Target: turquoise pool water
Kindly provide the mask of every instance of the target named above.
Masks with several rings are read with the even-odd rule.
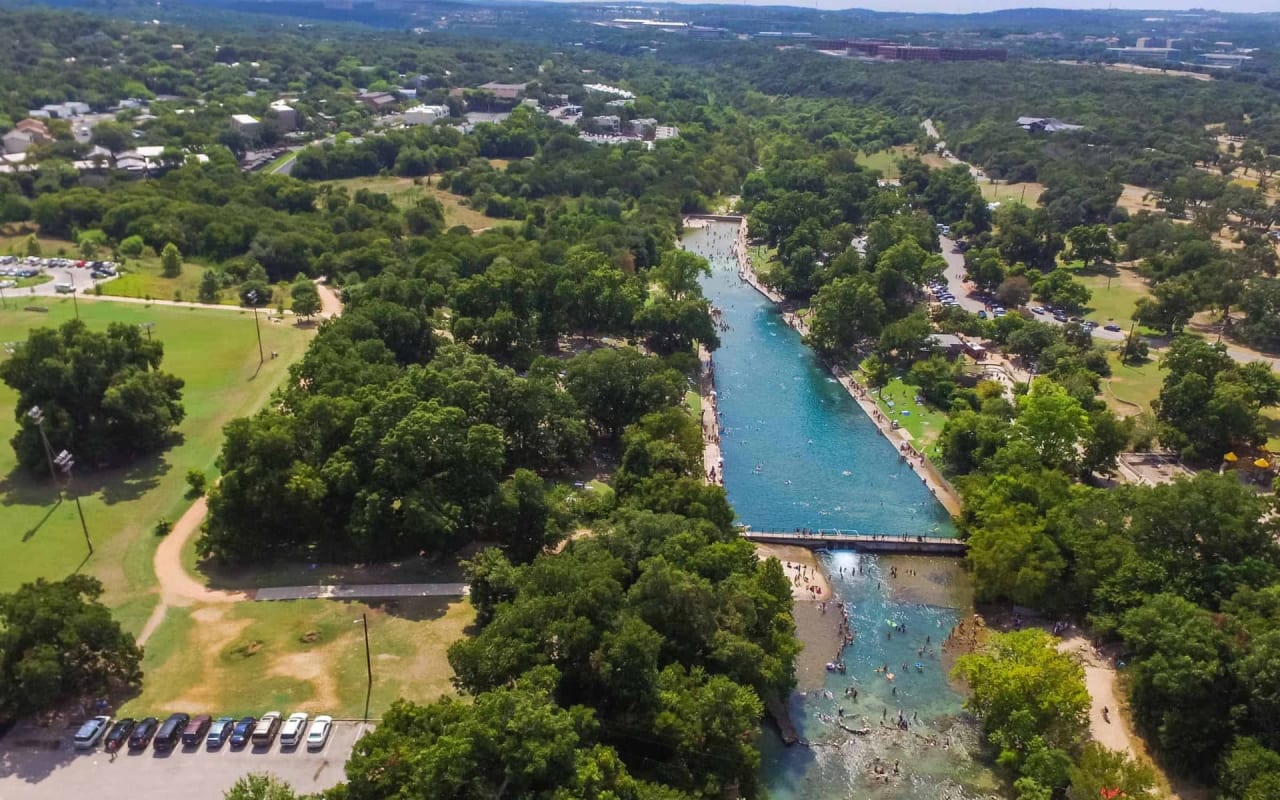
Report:
[[[703,291],[721,312],[728,329],[721,332],[721,347],[714,354],[726,489],[740,520],[756,530],[839,529],[881,534],[955,535],[948,515],[890,442],[885,439],[843,387],[820,364],[798,334],[781,320],[769,301],[737,277],[736,266],[728,251],[735,226],[723,222],[707,230],[686,231],[685,248],[709,259],[713,274],[703,282]]]
[[[958,560],[937,558],[884,558],[839,551],[818,556],[847,612],[854,642],[840,651],[847,672],[826,672],[824,684],[790,697],[792,717],[805,744],[785,748],[771,731],[762,738],[763,780],[771,797],[784,799],[878,798],[910,800],[967,799],[997,795],[994,777],[975,759],[979,733],[962,709],[963,696],[946,680],[951,661],[941,645],[955,625],[971,612],[967,578]],[[726,490],[741,522],[757,530],[789,530],[799,527],[853,530],[872,533],[955,535],[945,510],[839,384],[827,373],[765,298],[739,279],[730,250],[737,226],[726,223],[684,232],[684,247],[709,259],[714,270],[702,287],[728,326],[714,355]],[[805,645],[837,651],[840,643],[822,640]],[[838,616],[840,609],[829,605],[827,613]]]

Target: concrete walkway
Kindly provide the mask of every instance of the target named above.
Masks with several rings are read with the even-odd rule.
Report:
[[[457,597],[465,595],[470,591],[467,583],[413,583],[409,584],[335,585],[272,587],[257,590],[252,599],[258,601],[280,601],[310,599],[373,599],[427,597]]]

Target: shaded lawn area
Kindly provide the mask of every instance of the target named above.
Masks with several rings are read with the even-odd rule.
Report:
[[[1267,450],[1273,453],[1280,452],[1280,408],[1272,407],[1267,407],[1262,410],[1262,415],[1264,418],[1267,426],[1268,438],[1266,445]]]
[[[916,404],[915,399],[918,392],[917,387],[905,383],[901,377],[894,377],[887,385],[875,391],[878,405],[883,413],[910,433],[914,444],[925,451],[928,457],[934,458],[938,455],[936,443],[947,420],[947,414],[925,403]],[[903,416],[903,410],[910,411],[909,415]],[[895,404],[891,408],[889,402]]]
[[[15,456],[8,442],[18,428],[15,416],[16,392],[0,383],[0,564],[0,592],[40,577],[59,580],[79,568],[101,579],[107,589],[105,597],[127,629],[137,633],[154,603],[152,558],[156,544],[153,527],[161,516],[175,521],[190,503],[184,476],[193,467],[212,477],[224,425],[233,418],[249,414],[262,405],[303,352],[314,331],[262,321],[263,348],[280,353],[279,359],[267,359],[260,373],[256,338],[251,314],[80,299],[80,315],[91,328],[104,329],[109,322],[156,323],[151,334],[166,344],[162,369],[184,379],[183,401],[186,411],[179,442],[161,454],[123,468],[95,473],[76,473],[74,488],[81,500],[96,553],[85,564],[86,547],[74,502],[59,502],[48,475],[15,472]],[[42,299],[45,315],[11,308],[0,311],[0,341],[22,341],[33,327],[58,325],[74,316],[71,299]],[[55,451],[64,444],[53,442]]]
[[[424,196],[434,197],[443,207],[446,226],[464,225],[473,231],[501,224],[516,224],[516,221],[500,219],[488,216],[481,211],[466,205],[467,198],[441,189],[437,185],[415,184],[413,178],[388,176],[378,176],[334,180],[325,183],[346,187],[352,194],[362,189],[385,194],[397,205],[403,208],[411,205]]]
[[[1137,274],[1129,270],[1120,269],[1108,279],[1107,274],[1080,272],[1075,277],[1091,291],[1091,298],[1084,314],[1086,318],[1101,324],[1115,323],[1127,329],[1131,321],[1138,300],[1151,295],[1145,283]]]
[[[1132,416],[1138,413],[1151,412],[1151,404],[1159,395],[1166,374],[1159,368],[1159,360],[1156,355],[1141,363],[1132,362],[1128,365],[1121,365],[1118,351],[1110,351],[1107,356],[1113,375],[1102,379],[1102,393],[1109,407],[1120,416]]]
[[[984,182],[978,184],[982,195],[988,202],[1017,202],[1032,208],[1039,207],[1039,199],[1045,189],[1043,184],[1032,182],[1012,184]]]
[[[145,649],[143,668],[146,676],[141,692],[118,711],[121,716],[165,715],[174,712],[261,716],[266,711],[326,713],[341,718],[363,718],[368,677],[361,615],[367,613],[373,681],[370,716],[377,719],[399,697],[426,703],[455,693],[450,683],[453,674],[446,657],[447,645],[463,637],[475,619],[474,609],[465,598],[413,598],[371,604],[325,600],[232,603],[171,608]]]
[[[776,247],[749,245],[748,250],[751,265],[759,280],[766,284],[771,284],[772,270],[779,265]]]
[[[857,164],[866,169],[879,171],[885,179],[896,180],[901,176],[897,164],[901,158],[914,156],[916,152],[914,146],[906,145],[870,153],[859,153],[856,159]]]

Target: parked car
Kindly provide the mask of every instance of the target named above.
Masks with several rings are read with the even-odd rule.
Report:
[[[230,744],[232,748],[242,748],[249,742],[256,727],[257,722],[256,718],[249,716],[245,716],[235,723],[229,738]]]
[[[103,740],[104,748],[108,753],[116,752],[126,745],[137,723],[133,718],[124,718],[117,721]]]
[[[281,727],[280,737],[281,747],[292,748],[298,745],[306,732],[309,715],[304,712],[294,712]]]
[[[112,721],[110,716],[96,716],[83,723],[74,736],[74,746],[78,749],[92,749],[102,737],[110,726]]]
[[[263,715],[258,721],[252,733],[251,740],[254,746],[270,746],[274,741],[281,725],[281,713],[277,711],[270,711]]]
[[[984,319],[984,320],[988,318],[987,312],[984,310],[978,310],[977,315],[980,319]]]
[[[64,282],[55,284],[55,291],[60,294],[68,294],[76,292],[73,284]]]
[[[182,744],[187,747],[195,747],[199,745],[207,733],[212,723],[212,719],[210,715],[199,715],[189,721],[182,732],[181,736]]]
[[[153,741],[153,749],[158,752],[170,751],[177,746],[186,727],[190,721],[189,715],[178,712],[170,715],[157,731]]]
[[[1034,314],[1041,315],[1045,314],[1046,312],[1044,308],[1039,306],[1035,306],[1030,309]]]
[[[318,750],[323,748],[331,732],[333,720],[331,716],[325,715],[318,715],[312,722],[306,737],[306,745],[309,750]]]
[[[159,725],[159,720],[155,717],[147,717],[140,721],[135,728],[128,740],[128,747],[132,750],[138,750],[145,749],[150,743]]]
[[[1113,323],[1104,326],[1104,330],[1115,332],[1119,332],[1123,329],[1118,325]]]
[[[230,717],[220,717],[210,725],[206,738],[206,743],[209,749],[218,749],[223,745],[231,734],[235,724],[234,718]]]

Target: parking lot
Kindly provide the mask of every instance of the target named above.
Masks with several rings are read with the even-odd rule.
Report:
[[[16,729],[0,741],[0,797],[4,800],[48,800],[52,798],[116,798],[180,796],[186,800],[222,800],[224,792],[243,774],[269,772],[289,782],[300,793],[318,792],[344,780],[344,765],[365,724],[357,721],[337,721],[323,750],[309,752],[304,746],[293,750],[282,750],[278,739],[268,748],[234,750],[227,745],[217,750],[209,750],[202,744],[196,748],[182,748],[169,753],[158,753],[151,748],[136,752],[121,751],[113,758],[100,747],[86,753],[73,750],[70,730],[55,749],[25,738]]]
[[[118,273],[118,265],[111,261],[70,259],[61,257],[21,257],[6,255],[0,257],[0,290],[8,290],[10,294],[45,295],[89,291],[97,283],[113,279]],[[36,277],[42,274],[47,275],[51,282],[19,290],[15,286],[17,280]]]

